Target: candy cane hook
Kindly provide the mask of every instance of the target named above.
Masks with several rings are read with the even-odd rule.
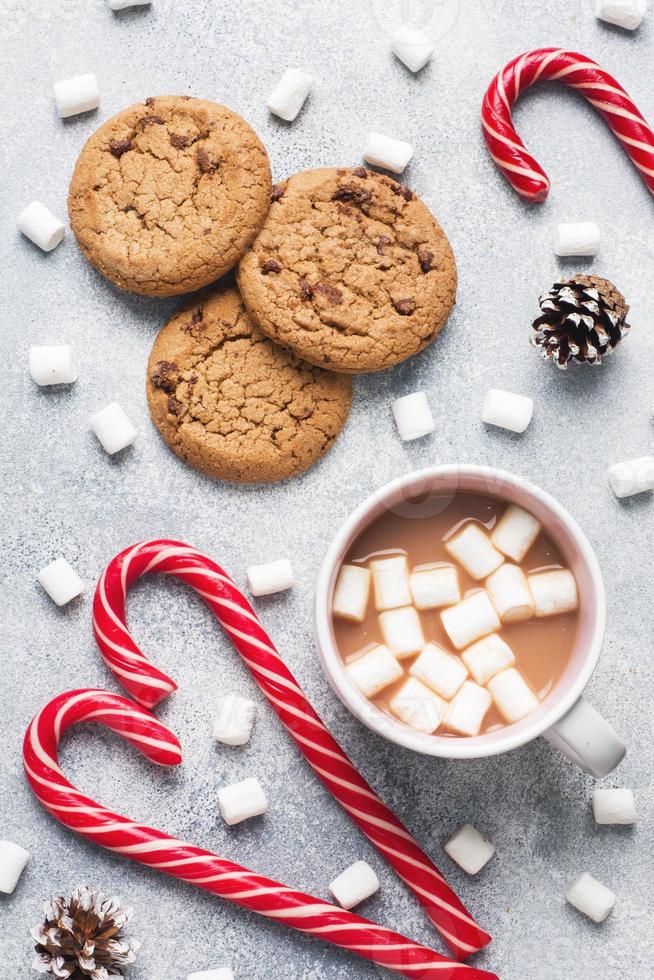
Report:
[[[24,740],[24,766],[30,786],[43,807],[63,825],[111,851],[189,883],[268,918],[351,951],[402,976],[435,980],[499,980],[494,974],[457,963],[408,940],[397,933],[251,871],[186,842],[117,814],[82,794],[64,776],[58,764],[58,744],[63,733],[75,723],[97,722],[120,734],[152,762],[168,766],[181,762],[181,748],[174,734],[149,713],[123,697],[100,690],[78,690],[56,696],[31,722]]]
[[[415,895],[457,959],[463,959],[487,945],[492,937],[479,927],[412,836],[372,790],[325,727],[276,650],[244,595],[220,566],[195,549],[176,541],[156,540],[129,547],[110,562],[99,581],[94,600],[94,632],[104,660],[119,682],[143,705],[150,708],[177,688],[175,682],[151,663],[136,646],[126,626],[126,596],[133,581],[152,571],[172,575],[196,589],[220,622],[280,720],[318,777]]]
[[[494,161],[517,192],[529,201],[542,202],[548,197],[550,183],[545,171],[528,152],[513,126],[511,115],[512,108],[522,92],[537,82],[558,81],[580,92],[603,117],[637,168],[650,191],[654,194],[654,133],[621,85],[593,60],[579,53],[553,48],[544,48],[530,51],[515,58],[493,79],[486,93],[482,109],[482,124],[487,147]]]

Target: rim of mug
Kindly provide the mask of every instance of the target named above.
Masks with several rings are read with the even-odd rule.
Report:
[[[562,718],[580,698],[596,667],[603,644],[606,621],[606,603],[604,583],[598,561],[590,542],[578,523],[556,499],[529,480],[499,468],[472,464],[442,464],[413,471],[383,485],[354,509],[336,532],[321,563],[317,581],[314,608],[314,623],[318,652],[325,674],[340,700],[366,727],[392,742],[426,755],[456,759],[482,758],[501,754],[525,744],[542,735]],[[463,475],[486,478],[504,484],[511,484],[537,500],[556,515],[574,539],[593,583],[596,600],[596,609],[587,653],[576,677],[559,698],[553,699],[547,712],[500,729],[491,740],[485,736],[445,738],[414,731],[378,708],[349,682],[333,633],[331,602],[335,577],[350,544],[378,514],[371,518],[372,511],[399,493],[438,478],[459,477]]]

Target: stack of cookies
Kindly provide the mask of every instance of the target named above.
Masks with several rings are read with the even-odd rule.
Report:
[[[448,318],[456,293],[456,266],[449,242],[433,215],[411,191],[385,175],[363,169],[321,169],[297,174],[272,187],[266,150],[245,121],[222,105],[186,97],[161,97],[131,107],[104,124],[86,143],[74,171],[69,200],[71,223],[85,256],[118,287],[153,297],[193,292],[217,281],[237,265],[237,287],[228,276],[166,324],[155,341],[148,366],[147,387],[151,415],[160,433],[180,458],[214,477],[241,482],[277,481],[304,470],[326,453],[345,423],[351,400],[351,374],[383,370],[424,349],[437,335]]]

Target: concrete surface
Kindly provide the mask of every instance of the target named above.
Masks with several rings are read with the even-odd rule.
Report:
[[[120,895],[135,909],[132,931],[144,942],[132,980],[181,980],[191,971],[231,963],[238,980],[371,978],[384,972],[82,843],[53,822],[34,802],[21,774],[20,743],[29,718],[54,694],[80,685],[116,687],[100,659],[91,634],[91,591],[104,565],[119,549],[145,536],[175,536],[206,550],[244,583],[247,564],[289,555],[300,581],[290,594],[256,602],[264,623],[336,736],[438,862],[496,941],[478,961],[506,980],[643,979],[651,975],[652,944],[652,507],[651,494],[618,503],[606,483],[607,463],[652,452],[653,202],[601,120],[573,94],[550,88],[524,97],[517,114],[518,129],[548,169],[554,186],[547,205],[525,208],[494,169],[479,136],[478,112],[485,87],[497,69],[521,50],[552,43],[581,50],[611,69],[653,120],[652,16],[635,35],[597,23],[589,0],[464,0],[452,25],[450,2],[426,5],[437,47],[433,63],[416,78],[389,55],[385,31],[400,14],[399,0],[176,2],[165,0],[114,15],[101,0],[1,0],[0,39],[3,54],[0,165],[2,284],[3,677],[0,788],[0,834],[29,848],[32,858],[14,896],[0,896],[0,976],[5,980],[31,977],[29,928],[39,920],[42,899],[87,881]],[[238,488],[210,481],[175,460],[149,423],[143,371],[154,335],[176,304],[118,293],[84,262],[70,233],[55,253],[44,255],[16,232],[15,215],[34,197],[64,216],[67,185],[81,142],[107,117],[133,101],[161,93],[188,93],[223,101],[251,121],[269,148],[275,177],[318,165],[357,165],[368,127],[410,140],[416,148],[406,181],[426,197],[451,237],[461,272],[457,309],[442,337],[424,354],[384,374],[360,379],[348,428],[328,458],[301,478],[270,488]],[[628,742],[629,756],[610,783],[633,787],[641,820],[635,829],[595,828],[588,802],[594,783],[541,741],[501,758],[467,764],[440,762],[395,749],[359,726],[341,707],[321,674],[314,648],[310,611],[316,570],[335,527],[361,499],[390,478],[427,463],[463,461],[504,465],[552,491],[581,523],[597,550],[608,588],[609,618],[605,651],[588,693]],[[414,900],[323,790],[262,702],[252,744],[241,751],[215,747],[210,738],[212,703],[222,689],[254,689],[249,677],[197,598],[173,582],[149,581],[134,590],[128,612],[136,637],[180,681],[180,691],[159,713],[182,738],[186,763],[179,772],[157,771],[104,731],[78,732],[63,747],[63,767],[79,785],[115,808],[323,896],[332,877],[357,858],[367,858],[383,878],[382,892],[363,907],[363,912],[441,949]],[[542,362],[526,341],[537,298],[556,276],[579,266],[614,278],[632,305],[632,333],[604,367],[561,374]],[[260,776],[272,804],[267,818],[229,831],[217,816],[216,787],[249,774]],[[530,393],[536,402],[534,423],[523,437],[483,428],[479,409],[489,385]],[[80,379],[72,388],[39,390],[26,373],[31,343],[71,342],[80,358]],[[496,843],[498,854],[478,879],[470,880],[442,854],[441,843],[468,819]],[[289,64],[311,71],[318,81],[304,111],[293,126],[268,117],[264,98]],[[388,406],[392,397],[426,387],[438,419],[436,434],[411,445],[399,443]],[[51,81],[89,70],[96,71],[103,92],[100,111],[63,123],[55,117]],[[117,398],[140,430],[137,445],[116,458],[107,458],[88,429],[91,413]],[[567,263],[552,255],[553,224],[572,219],[598,220],[605,235],[597,261]],[[603,927],[594,926],[564,903],[565,888],[584,869],[617,892],[618,906]],[[63,553],[89,584],[83,598],[57,610],[35,581],[36,570]]]

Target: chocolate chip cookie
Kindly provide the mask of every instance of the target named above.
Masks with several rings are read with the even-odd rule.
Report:
[[[387,176],[362,169],[321,169],[300,173],[273,187],[270,211],[256,240],[240,262],[237,279],[247,308],[259,329],[309,362],[334,371],[355,373],[375,371],[389,367],[424,349],[440,332],[455,300],[457,276],[454,256],[447,238],[429,209],[407,188]]]
[[[152,418],[164,439],[181,459],[211,476],[238,482],[273,482],[301,472],[322,457],[331,447],[346,421],[351,401],[351,378],[309,365],[265,337],[252,322],[235,287],[223,284],[214,294],[177,314],[159,333],[150,356],[147,373],[147,395]]]
[[[85,257],[112,282],[123,289],[152,296],[166,296],[193,291],[213,281],[233,267],[257,233],[269,208],[271,181],[267,153],[255,133],[241,117],[221,105],[209,101],[181,96],[152,98],[128,108],[102,125],[87,141],[77,161],[69,192],[69,210],[72,227]]]

